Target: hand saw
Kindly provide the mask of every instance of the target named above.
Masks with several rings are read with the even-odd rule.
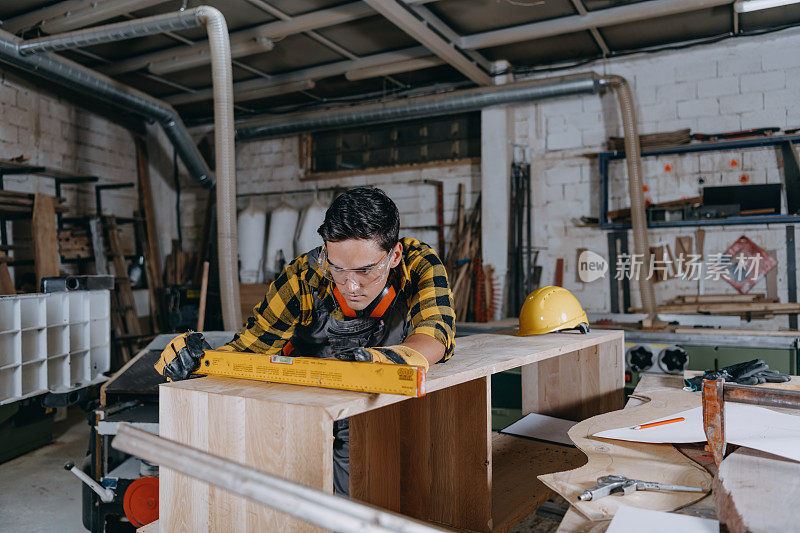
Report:
[[[200,368],[194,373],[199,374],[248,379],[277,383],[300,385],[373,393],[396,394],[415,397],[425,396],[425,382],[426,370],[423,366],[343,361],[336,359],[329,359],[306,357],[270,356],[257,354],[214,350],[206,350],[200,361]]]

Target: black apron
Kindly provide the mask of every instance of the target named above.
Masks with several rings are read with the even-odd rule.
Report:
[[[328,358],[332,354],[349,348],[390,346],[400,344],[406,339],[410,327],[407,301],[399,294],[385,312],[378,317],[360,315],[369,314],[371,306],[360,313],[356,312],[356,317],[339,320],[333,317],[333,312],[339,305],[334,297],[320,298],[315,288],[313,294],[312,320],[310,324],[297,326],[290,341],[292,353],[309,357]],[[333,467],[334,471],[334,492],[349,496],[349,419],[334,421]],[[317,248],[307,254],[309,265],[316,262],[321,249]]]

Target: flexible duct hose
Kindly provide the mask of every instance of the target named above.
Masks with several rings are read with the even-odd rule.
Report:
[[[238,330],[242,323],[237,262],[238,254],[238,241],[236,211],[236,187],[232,75],[229,36],[226,22],[223,16],[216,8],[201,5],[197,10],[199,19],[206,27],[209,39],[214,97],[215,134],[217,227],[220,289],[224,330]]]
[[[217,191],[219,273],[224,329],[229,330],[239,329],[241,317],[237,262],[238,255],[235,198],[236,194],[232,79],[229,37],[225,19],[217,9],[207,6],[199,6],[184,12],[172,13],[27,41],[22,41],[14,36],[0,30],[0,60],[16,66],[119,107],[157,120],[177,150],[191,175],[202,185],[210,188],[214,186],[214,178],[174,109],[161,101],[61,57],[46,53],[51,50],[61,50],[195,26],[204,25],[208,34],[211,53],[212,80],[215,103],[215,136]]]
[[[650,320],[657,320],[655,291],[649,275],[651,264],[649,243],[646,228],[646,215],[642,179],[641,150],[633,98],[627,79],[617,75],[608,75],[601,80],[614,89],[617,95],[621,111],[625,141],[625,149],[628,173],[628,182],[635,253],[643,257],[643,263],[644,275],[639,274],[639,282],[642,305]]]

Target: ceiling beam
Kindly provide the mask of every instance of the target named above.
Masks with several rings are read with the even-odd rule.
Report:
[[[360,19],[375,14],[370,7],[359,1],[301,15],[293,17],[289,20],[280,20],[267,23],[251,28],[230,33],[231,46],[238,42],[246,42],[261,38],[276,40],[286,36],[340,24]],[[104,73],[114,75],[141,69],[162,62],[175,62],[198,53],[198,50],[204,50],[207,58],[208,40],[197,41],[194,46],[188,47],[178,46],[120,61],[103,69]]]
[[[644,3],[624,6],[589,12],[585,16],[576,15],[498,30],[463,36],[460,40],[464,50],[507,44],[578,31],[587,31],[592,28],[601,27],[674,14],[721,5],[731,4],[731,0],[651,0]],[[403,69],[412,60],[431,57],[430,52],[423,47],[414,47],[395,52],[376,54],[362,57],[357,60],[342,61],[280,74],[269,80],[255,79],[234,83],[234,91],[247,91],[293,81],[308,79],[317,81],[326,77],[340,75],[359,70],[363,76],[363,71],[372,67],[387,67],[382,72],[399,62],[398,68]],[[194,94],[179,94],[163,99],[174,105],[212,99],[211,88],[199,89]],[[405,0],[410,4],[414,0]]]
[[[611,51],[604,39],[596,27],[591,27],[589,30],[595,42],[601,50],[604,57],[610,56]],[[571,0],[572,3],[579,15],[584,16],[588,15],[588,12],[582,0]]]
[[[445,61],[475,83],[479,85],[491,85],[491,77],[459,48],[459,43],[450,41],[434,30],[422,20],[407,6],[394,0],[363,0],[370,6],[433,53]]]
[[[369,55],[353,60],[346,60],[302,69],[272,76],[269,80],[259,78],[233,83],[234,95],[248,93],[254,90],[294,82],[309,80],[314,81],[343,74],[352,70],[407,61],[423,57],[430,57],[430,52],[424,47],[419,46],[398,51]],[[180,94],[166,97],[162,99],[173,105],[178,105],[211,99],[213,95],[212,88],[199,89],[191,94]]]
[[[480,49],[588,30],[677,14],[730,4],[732,0],[650,0],[648,1],[588,12],[587,15],[574,15],[463,36],[460,44],[463,49]]]
[[[410,8],[415,12],[428,24],[429,24],[452,42],[459,43],[462,37],[458,34],[443,21],[431,11],[423,5],[415,5]],[[491,62],[478,52],[473,50],[464,50],[464,53],[468,56],[487,72],[491,72],[492,67]]]

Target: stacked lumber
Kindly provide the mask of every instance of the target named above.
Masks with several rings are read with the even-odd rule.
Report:
[[[0,216],[9,218],[18,217],[25,218],[32,217],[33,212],[35,194],[24,193],[13,191],[0,190]],[[56,212],[66,212],[66,207],[57,205],[54,208]],[[58,202],[64,201],[59,198]]]
[[[480,265],[481,249],[480,197],[470,215],[466,216],[461,199],[463,189],[459,187],[459,205],[457,222],[453,232],[448,254],[445,264],[454,300],[454,309],[457,321],[465,321],[469,315],[473,312],[474,298],[473,289],[476,265]],[[480,290],[486,290],[482,286]]]
[[[800,314],[800,303],[781,303],[769,298],[764,294],[717,294],[715,295],[688,295],[680,296],[671,300],[664,305],[658,306],[658,313],[681,314],[698,314],[740,316],[748,320],[753,319],[767,319],[779,314]]]
[[[182,250],[179,240],[172,240],[172,250],[165,259],[165,284],[168,286],[181,286],[189,282],[192,278],[194,266],[194,254]]]
[[[669,146],[681,145],[690,143],[691,139],[690,128],[669,132],[640,135],[640,144],[642,149]],[[611,136],[608,141],[608,149],[616,151],[625,151],[625,137],[617,137]]]
[[[88,228],[73,227],[59,230],[58,235],[59,252],[63,259],[92,259],[94,256],[90,233]]]

